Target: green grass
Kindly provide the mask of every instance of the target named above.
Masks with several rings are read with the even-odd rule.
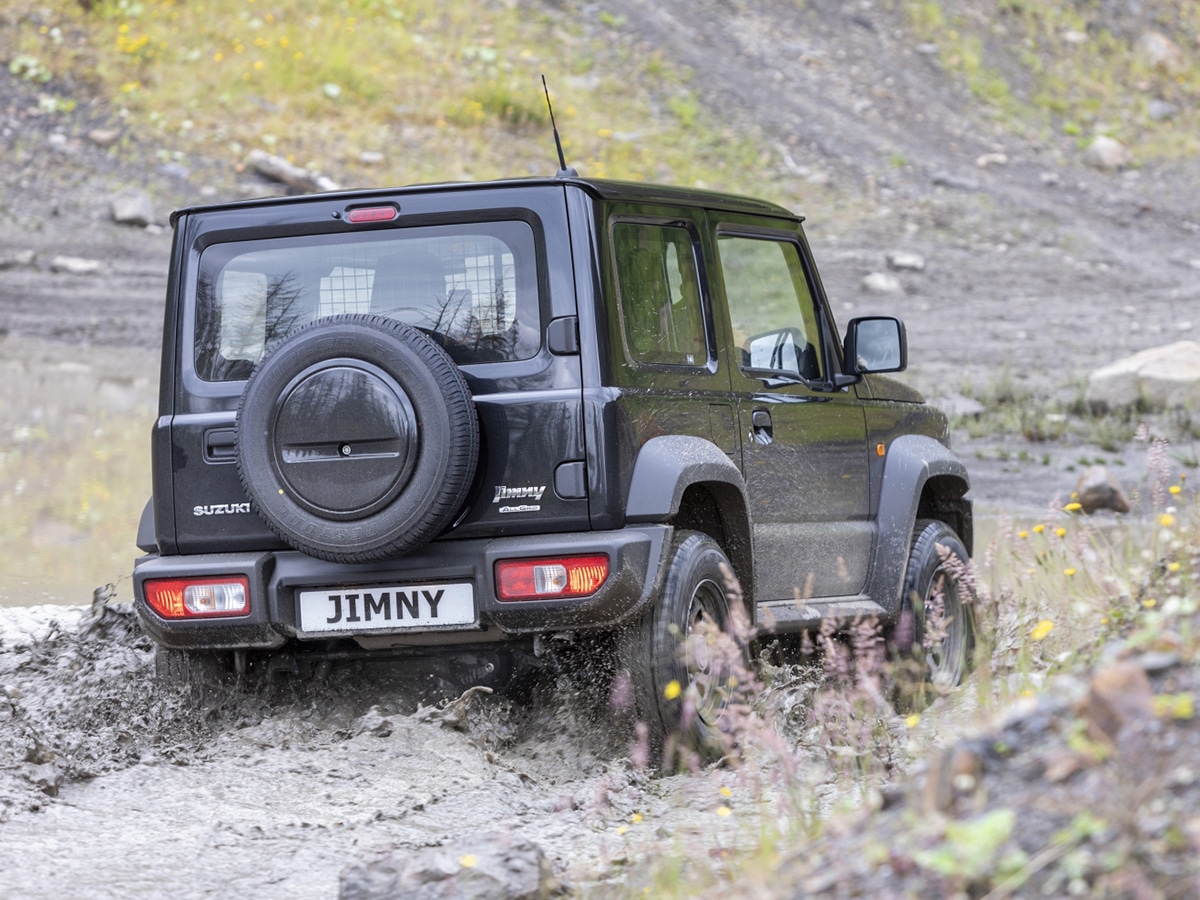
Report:
[[[74,81],[111,100],[121,121],[143,140],[159,141],[172,151],[241,161],[251,148],[263,148],[331,175],[348,187],[548,174],[558,168],[539,76],[547,75],[568,161],[590,176],[696,184],[757,194],[767,187],[753,136],[732,131],[688,86],[689,75],[626,39],[623,21],[600,11],[590,23],[507,4],[429,3],[422,0],[294,0],[104,0],[86,12],[76,0],[18,0],[8,14],[15,26],[0,31],[0,55],[15,73],[52,89]],[[363,161],[363,154],[382,154],[382,162]]]
[[[937,44],[941,63],[1012,128],[1036,134],[1059,134],[1089,139],[1096,133],[1106,133],[1127,143],[1140,160],[1185,156],[1200,152],[1200,68],[1195,51],[1195,36],[1200,30],[1200,6],[1189,0],[1161,0],[1151,4],[1154,14],[1143,16],[1144,27],[1164,34],[1182,49],[1183,64],[1173,72],[1154,69],[1136,46],[1140,34],[1114,34],[1102,4],[1084,4],[1062,0],[1007,0],[985,15],[971,15],[968,7],[931,0],[909,0],[903,5],[917,39]],[[1173,103],[1180,110],[1174,118],[1155,122],[1149,115],[1149,102],[1156,97]],[[1014,80],[1028,86],[1019,97],[1013,86]]]

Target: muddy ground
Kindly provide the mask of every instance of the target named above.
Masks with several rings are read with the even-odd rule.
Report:
[[[346,670],[301,693],[279,685],[208,704],[153,680],[153,648],[121,603],[90,612],[81,596],[55,598],[71,606],[0,610],[0,894],[15,896],[198,896],[236,891],[259,897],[333,896],[341,869],[390,849],[416,848],[496,828],[527,836],[545,848],[559,877],[581,892],[635,880],[641,860],[703,846],[702,858],[719,866],[724,848],[757,840],[757,814],[779,802],[766,750],[757,767],[712,770],[696,778],[649,779],[629,762],[629,727],[598,693],[584,658],[571,658],[523,698],[483,695],[439,711],[434,688],[396,674]],[[762,137],[782,186],[821,212],[807,227],[838,320],[866,312],[898,313],[909,324],[911,379],[932,396],[1011,380],[1029,392],[1070,400],[1089,370],[1128,353],[1191,335],[1200,322],[1200,167],[1195,160],[1103,173],[1081,166],[1074,142],[1021,137],[986,116],[918,50],[894,13],[869,4],[665,2],[652,5],[616,0],[604,8],[629,23],[616,40],[651,42],[693,70],[698,95]],[[0,352],[8,359],[33,357],[26,340],[47,340],[68,360],[145,358],[158,352],[170,235],[162,225],[169,207],[275,189],[232,174],[232,161],[196,160],[173,168],[135,138],[116,156],[87,141],[88,128],[114,124],[102,102],[84,102],[73,120],[37,113],[36,92],[0,70],[0,145],[9,164],[0,173],[0,259],[33,250],[36,259],[0,269]],[[888,714],[869,780],[839,776],[838,758],[805,717],[816,676],[803,666],[785,673],[761,703],[781,711],[785,739],[806,757],[799,792],[811,812],[855,803],[870,784],[901,780],[915,760],[975,726],[969,691],[930,710],[917,734]],[[1008,433],[971,438],[964,428],[955,443],[971,467],[980,510],[1032,516],[1073,487],[1079,458],[1099,452],[1076,439],[1030,446]],[[148,190],[159,207],[160,228],[127,228],[109,220],[110,195],[128,184]],[[923,255],[924,272],[899,272],[899,293],[869,294],[861,284],[895,250]],[[57,255],[99,260],[96,274],[54,271]],[[547,5],[549,15],[594,16],[596,10]],[[1008,161],[980,169],[979,156],[1000,151]],[[1139,450],[1122,448],[1134,484]],[[842,196],[855,218],[838,219]]]

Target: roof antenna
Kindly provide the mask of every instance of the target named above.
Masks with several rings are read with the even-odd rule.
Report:
[[[562,179],[578,177],[578,171],[572,167],[566,165],[562,143],[556,125],[544,73],[541,79],[551,120],[553,133],[561,169],[556,174],[556,178]]]

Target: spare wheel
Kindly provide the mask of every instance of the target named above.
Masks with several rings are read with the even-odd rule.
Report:
[[[466,499],[474,477],[479,447],[479,426],[469,387],[456,365],[440,347],[418,329],[391,319],[368,315],[345,315],[321,319],[292,333],[269,350],[251,374],[241,398],[237,428],[237,460],[242,483],[258,514],[281,539],[306,554],[333,562],[356,563],[396,557],[434,538],[450,524]]]

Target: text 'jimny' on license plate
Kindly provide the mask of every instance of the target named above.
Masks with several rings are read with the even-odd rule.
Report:
[[[471,624],[475,622],[473,587],[470,583],[348,587],[300,591],[300,625],[303,632],[393,630]]]

